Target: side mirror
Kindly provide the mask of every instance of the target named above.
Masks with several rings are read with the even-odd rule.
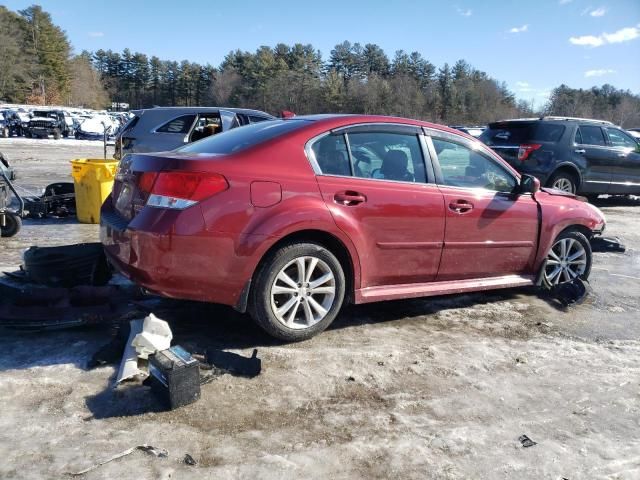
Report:
[[[541,185],[539,179],[531,175],[526,174],[522,174],[518,190],[518,194],[523,194],[527,193],[534,194],[540,190]]]

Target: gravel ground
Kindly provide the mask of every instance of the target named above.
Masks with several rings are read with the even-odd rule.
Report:
[[[114,366],[85,370],[85,364],[109,336],[106,328],[40,333],[6,332],[0,333],[0,478],[25,479],[62,478],[143,442],[169,450],[169,458],[156,458],[139,451],[94,470],[81,478],[345,478],[640,479],[640,230],[637,220],[640,201],[603,199],[599,203],[608,220],[608,235],[619,235],[629,247],[624,254],[596,253],[591,280],[593,293],[584,304],[562,311],[524,289],[347,307],[329,331],[309,341],[291,345],[275,344],[245,317],[223,307],[185,304],[171,318],[175,341],[193,350],[215,347],[247,355],[256,347],[263,362],[263,373],[252,380],[224,375],[203,387],[201,401],[172,412],[163,412],[145,386],[135,385],[113,390]],[[103,156],[101,143],[0,139],[0,149],[19,170],[19,185],[38,189],[53,181],[70,179],[70,158]],[[52,245],[96,240],[98,227],[68,221],[27,221],[18,237],[0,240],[0,268],[5,269],[19,265],[21,251],[30,245]],[[517,438],[525,433],[538,444],[524,449]],[[181,461],[188,452],[199,464],[191,467]]]

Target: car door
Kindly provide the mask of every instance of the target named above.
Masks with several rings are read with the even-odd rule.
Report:
[[[617,194],[640,194],[640,145],[635,139],[625,132],[615,127],[605,127],[608,144],[611,150],[611,181],[609,189],[606,193]]]
[[[435,280],[440,260],[444,230],[444,207],[442,195],[436,185],[427,181],[423,146],[425,141],[417,127],[379,124],[356,126],[329,133],[317,139],[307,150],[314,167],[322,196],[338,227],[350,237],[361,258],[361,288],[376,286],[427,282]]]
[[[611,150],[607,145],[603,129],[598,125],[583,125],[578,126],[576,130],[573,149],[573,154],[576,155],[576,163],[583,166],[583,173],[582,184],[578,191],[588,193],[607,193],[612,177],[612,173],[611,169],[613,158]]]
[[[538,234],[538,206],[531,194],[517,195],[511,193],[518,182],[518,178],[498,160],[490,155],[481,144],[456,136],[432,131],[428,142],[435,158],[436,181],[443,194],[446,216],[446,225],[442,258],[437,277],[437,281],[442,281],[532,273]]]

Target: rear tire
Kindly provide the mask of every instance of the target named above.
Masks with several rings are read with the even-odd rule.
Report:
[[[550,250],[547,255],[545,269],[542,279],[545,287],[550,288],[556,285],[571,281],[577,277],[587,280],[589,276],[592,264],[592,249],[587,237],[578,231],[572,230],[564,230],[555,240]]]
[[[555,173],[548,182],[548,186],[555,189],[575,194],[577,191],[578,181],[575,175],[568,172],[561,171]]]
[[[0,237],[12,237],[16,235],[20,230],[22,225],[22,221],[20,217],[16,214],[12,212],[5,212],[5,226],[0,226]]]
[[[254,321],[271,336],[289,342],[306,340],[325,330],[333,321],[339,312],[344,299],[346,282],[344,272],[340,263],[332,253],[321,245],[310,243],[293,243],[282,247],[268,255],[262,263],[254,279],[250,295],[249,312]]]

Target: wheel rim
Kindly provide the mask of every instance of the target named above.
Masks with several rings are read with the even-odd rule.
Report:
[[[557,241],[551,249],[547,257],[547,263],[545,269],[545,276],[548,284],[552,285],[556,285],[570,281],[585,273],[587,262],[587,253],[583,245],[578,241],[572,238],[565,238]]]
[[[571,193],[573,193],[573,183],[568,179],[563,177],[559,177],[561,178],[556,179],[553,184],[552,187],[559,190]]]
[[[311,327],[326,317],[334,302],[336,289],[335,275],[327,263],[317,257],[309,256],[303,256],[295,259],[286,264],[280,271],[273,282],[270,290],[271,306],[273,312],[278,321],[290,329],[303,329]]]

